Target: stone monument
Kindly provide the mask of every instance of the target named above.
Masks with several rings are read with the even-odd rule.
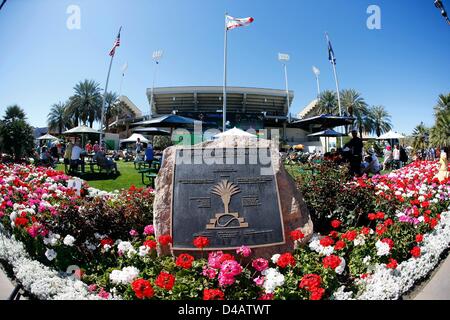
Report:
[[[153,209],[155,233],[156,237],[169,233],[173,240],[172,250],[174,255],[186,252],[194,255],[198,249],[193,246],[193,239],[198,236],[208,237],[210,245],[203,250],[234,250],[242,245],[250,246],[257,257],[269,257],[274,254],[293,250],[294,244],[289,235],[291,231],[298,229],[305,233],[304,243],[309,239],[313,231],[312,222],[300,191],[296,189],[295,183],[285,169],[276,147],[268,140],[237,136],[229,136],[217,140],[205,142],[194,146],[176,146],[168,148],[164,151],[164,160],[156,181],[156,191]],[[158,254],[170,254],[168,247],[159,249]]]

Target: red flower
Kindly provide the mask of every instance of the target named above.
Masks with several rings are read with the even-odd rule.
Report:
[[[320,244],[324,247],[330,246],[334,244],[334,242],[330,237],[326,236],[324,237],[320,240]]]
[[[337,231],[333,230],[334,231],[330,231],[329,236],[333,238],[337,238],[339,234],[338,233]]]
[[[145,246],[151,249],[156,249],[157,244],[156,241],[152,240],[147,240],[142,244]]]
[[[14,222],[16,226],[26,226],[29,222],[29,220],[27,218],[23,217],[17,217]]]
[[[371,229],[367,227],[362,227],[361,232],[361,233],[365,235],[369,235],[370,233],[370,231]]]
[[[379,235],[381,235],[387,231],[387,229],[384,225],[380,224],[378,225],[377,225],[376,229],[376,233]]]
[[[217,289],[204,289],[203,294],[203,300],[224,300],[224,294],[221,290]]]
[[[335,269],[341,264],[341,259],[339,256],[333,255],[329,255],[331,256],[324,257],[322,261],[324,268],[330,268],[334,270]]]
[[[307,274],[303,276],[299,284],[299,288],[309,290],[307,291],[312,291],[312,290],[320,287],[321,285],[321,279],[320,275],[314,274]]]
[[[173,288],[175,280],[175,277],[172,275],[166,272],[161,272],[157,277],[155,281],[155,284],[159,287],[165,289],[169,291]]]
[[[150,298],[154,296],[154,292],[153,288],[148,280],[145,280],[141,278],[136,280],[132,282],[132,288],[135,294],[138,299]]]
[[[344,239],[348,240],[349,241],[353,241],[357,236],[357,232],[353,230],[349,230],[351,231],[347,231],[346,233],[342,234],[341,238]]]
[[[325,293],[325,289],[321,288],[316,288],[311,291],[310,300],[321,300],[324,293]]]
[[[434,218],[430,220],[430,228],[433,229],[435,228],[438,222],[438,220]]]
[[[176,265],[182,268],[186,269],[190,269],[194,260],[194,257],[188,254],[183,253],[178,256],[176,260]]]
[[[423,241],[423,235],[421,234],[417,234],[415,239],[417,240],[415,241],[419,243]]]
[[[262,295],[256,300],[273,300],[274,296],[275,295],[271,293],[267,293]]]
[[[165,245],[169,245],[167,244],[172,243],[172,237],[169,235],[162,235],[158,238],[158,242],[162,245],[164,246]]]
[[[377,212],[376,215],[376,219],[384,219],[385,213],[383,212]]]
[[[234,256],[233,256],[230,254],[226,253],[222,255],[219,259],[220,264],[221,264],[226,261],[231,260],[235,260]]]
[[[339,250],[344,249],[346,245],[344,241],[340,240],[338,241],[337,241],[334,247],[335,250]]]
[[[415,246],[410,252],[412,256],[416,258],[420,256],[421,254],[421,249],[419,247]]]
[[[393,220],[389,218],[390,219],[387,219],[385,220],[384,225],[386,227],[390,226],[394,224]]]
[[[377,218],[376,214],[372,213],[369,213],[368,215],[368,219],[371,220],[371,221],[376,219]]]
[[[299,230],[293,230],[295,231],[291,231],[290,236],[293,241],[295,241],[300,240],[304,238],[304,234]]]
[[[386,265],[387,268],[392,269],[396,269],[398,265],[397,261],[395,259],[391,258],[389,259],[389,263],[387,264]]]
[[[424,208],[428,208],[430,204],[428,201],[425,201],[421,203],[421,207]]]
[[[112,246],[114,243],[114,241],[110,238],[105,238],[101,240],[101,245],[102,247],[106,245]]]
[[[206,237],[200,236],[195,238],[194,237],[193,243],[196,248],[198,248],[203,249],[203,248],[208,246],[209,244],[209,239]]]
[[[335,219],[335,221],[334,219],[331,223],[331,226],[336,229],[339,228],[342,223],[340,220]]]
[[[279,258],[277,262],[277,265],[282,268],[286,268],[288,266],[295,266],[296,261],[295,260],[291,253],[283,253]]]

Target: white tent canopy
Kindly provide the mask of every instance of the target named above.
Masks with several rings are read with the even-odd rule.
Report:
[[[401,134],[392,130],[388,132],[384,134],[377,138],[379,140],[383,140],[398,139],[402,139],[406,137]]]
[[[124,143],[135,142],[133,143],[137,142],[138,137],[142,143],[149,143],[150,141],[142,135],[141,134],[133,133],[129,138],[120,140],[120,143]]]
[[[39,140],[59,140],[58,138],[54,136],[47,133],[47,134],[44,135],[36,139]]]
[[[100,132],[92,128],[90,128],[84,125],[70,129],[62,133],[65,134],[100,134]]]
[[[252,134],[242,130],[235,127],[231,129],[224,132],[222,132],[213,136],[214,139],[216,139],[224,137],[232,136],[251,137],[256,138],[256,135]]]

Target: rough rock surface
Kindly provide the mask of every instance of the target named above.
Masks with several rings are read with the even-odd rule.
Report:
[[[313,224],[301,192],[297,189],[294,181],[284,168],[278,151],[271,141],[262,139],[250,138],[239,136],[229,136],[217,140],[204,142],[194,146],[205,148],[268,147],[272,148],[272,164],[276,177],[277,181],[285,233],[286,244],[253,249],[253,253],[259,257],[270,257],[272,254],[285,252],[294,250],[294,244],[290,237],[290,232],[296,229],[300,230],[305,234],[305,238],[299,243],[301,245],[309,240],[313,232]],[[174,146],[166,149],[163,156],[164,160],[156,181],[156,192],[153,206],[155,234],[157,238],[161,235],[167,234],[171,234],[171,217],[173,170],[177,148],[182,148],[184,147]],[[157,249],[159,254],[175,254],[183,253],[176,250],[170,250],[166,247]],[[189,250],[182,250],[195,255],[196,252],[189,252]]]

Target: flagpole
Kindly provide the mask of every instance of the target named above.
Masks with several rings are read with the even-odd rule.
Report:
[[[226,130],[226,109],[227,105],[226,97],[227,77],[227,26],[226,19],[227,13],[225,13],[224,32],[224,64],[223,85],[223,132],[227,131]]]
[[[107,77],[105,88],[103,96],[103,99],[101,113],[100,132],[100,146],[102,146],[103,140],[103,131],[104,115],[106,104],[106,97],[109,81],[111,69],[113,61],[115,54],[112,54],[110,62]],[[120,34],[122,27],[120,27],[119,31],[119,35]]]
[[[333,67],[333,71],[336,85],[336,89],[338,102],[339,112],[339,116],[342,117],[341,102],[340,97],[339,84],[336,69],[336,65],[335,61],[334,52],[333,53],[332,60],[331,62]],[[328,33],[326,33],[326,37],[327,39],[328,45],[330,45],[330,41],[329,38]],[[343,139],[341,136],[340,143],[341,149],[343,146]],[[342,127],[339,128],[341,128],[340,130],[342,131]]]

